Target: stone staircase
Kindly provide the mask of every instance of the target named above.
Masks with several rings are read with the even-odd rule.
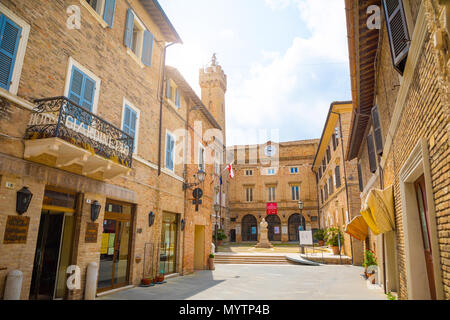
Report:
[[[221,254],[220,255],[216,254],[214,259],[215,264],[265,264],[282,265],[295,264],[287,259],[284,255],[251,255]]]

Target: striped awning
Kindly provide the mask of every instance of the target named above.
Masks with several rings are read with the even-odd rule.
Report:
[[[367,238],[368,234],[368,226],[365,220],[362,216],[358,216],[354,218],[350,221],[350,222],[346,227],[345,232],[351,236],[359,240],[363,241]]]

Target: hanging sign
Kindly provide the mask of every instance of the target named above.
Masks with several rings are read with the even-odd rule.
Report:
[[[251,233],[253,234],[257,234],[256,233],[257,228],[256,227],[252,227],[251,229]]]
[[[277,225],[275,228],[274,226],[274,233],[276,234],[280,234],[280,229]]]
[[[277,215],[277,203],[267,203],[267,215]]]

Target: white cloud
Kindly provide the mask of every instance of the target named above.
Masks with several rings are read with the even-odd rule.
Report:
[[[267,6],[268,5],[271,9],[275,10],[278,9],[282,9],[288,6],[291,2],[291,0],[265,0]]]
[[[292,45],[285,53],[275,52],[263,52],[261,61],[253,65],[249,74],[243,82],[230,89],[227,104],[227,128],[230,132],[228,143],[239,143],[239,137],[233,137],[232,131],[244,128],[251,130],[262,128],[279,128],[281,137],[285,136],[284,132],[288,130],[295,130],[295,124],[299,125],[297,139],[319,137],[328,108],[331,102],[340,98],[330,95],[331,88],[319,87],[324,81],[331,81],[323,78],[333,76],[332,72],[324,74],[326,70],[335,67],[332,63],[346,63],[348,59],[345,18],[344,2],[339,0],[293,0],[297,5],[301,19],[310,33],[309,37],[293,39]],[[266,0],[267,5],[284,6],[289,4],[290,0]],[[348,74],[342,73],[343,80],[337,77],[336,81],[347,81]],[[248,141],[252,143],[257,141]]]

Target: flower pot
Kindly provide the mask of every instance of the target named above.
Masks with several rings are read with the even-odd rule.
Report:
[[[337,246],[331,246],[332,251],[334,255],[338,255],[340,254],[339,247]]]
[[[160,275],[156,277],[156,282],[159,283],[163,282],[164,280],[164,275]]]
[[[141,281],[143,285],[150,285],[153,281],[153,279],[151,278],[144,278],[146,279],[142,279],[142,281]]]
[[[218,240],[217,242],[218,246],[222,246],[223,244],[223,240]]]
[[[215,270],[214,259],[215,258],[209,258],[208,260],[209,270]]]
[[[318,240],[319,247],[320,246],[324,246],[324,240]]]

